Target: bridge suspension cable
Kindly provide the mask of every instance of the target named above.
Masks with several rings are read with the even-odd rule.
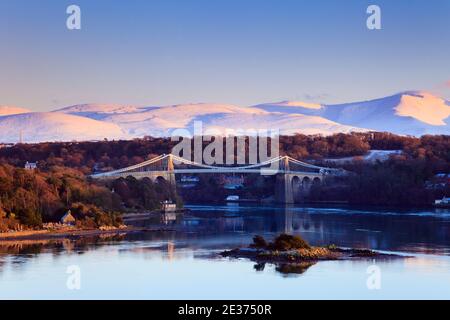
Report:
[[[260,163],[249,165],[233,167],[223,166],[216,166],[208,165],[189,160],[172,154],[164,154],[154,158],[132,166],[104,173],[94,174],[93,177],[112,176],[118,175],[140,169],[164,160],[169,159],[169,161],[175,161],[183,164],[210,170],[212,172],[217,171],[226,172],[230,171],[239,172],[247,170],[252,171],[257,168],[265,169],[262,167],[278,162],[287,160],[290,163],[298,165],[306,168],[318,170],[334,170],[330,168],[326,168],[306,163],[292,158],[288,156],[278,156]],[[161,170],[151,170],[154,171],[163,171],[166,169],[162,168]],[[291,168],[289,171],[298,171]],[[190,169],[184,169],[185,171]],[[192,170],[198,170],[197,168]]]
[[[173,155],[172,154],[173,159],[182,163],[196,166],[209,169],[223,169],[228,167],[226,167],[214,166],[202,164],[186,159]],[[237,169],[250,169],[264,166],[265,165],[271,164],[275,162],[280,161],[281,157],[276,157],[263,162],[251,165],[235,167],[232,168]]]
[[[285,157],[287,157],[289,161],[302,166],[315,169],[329,169],[331,168],[327,168],[314,165],[309,164],[295,159],[288,156]]]
[[[154,158],[135,165],[120,169],[112,171],[103,174],[109,174],[114,175],[112,174],[117,174],[133,170],[138,169],[145,166],[152,164],[159,161],[163,159],[166,155],[161,155],[159,156]]]

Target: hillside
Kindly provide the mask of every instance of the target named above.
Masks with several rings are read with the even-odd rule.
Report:
[[[0,116],[10,115],[26,113],[32,112],[30,110],[18,107],[12,106],[0,106]]]
[[[165,106],[142,106],[107,104],[84,104],[72,106],[45,113],[34,113],[26,109],[11,107],[0,107],[0,124],[1,142],[17,142],[21,131],[24,142],[29,142],[116,139],[140,138],[145,136],[168,137],[177,129],[188,129],[184,134],[193,134],[195,123],[201,122],[204,132],[225,134],[235,132],[247,134],[244,130],[279,130],[280,134],[290,135],[298,133],[310,135],[315,134],[329,135],[337,133],[380,131],[404,135],[421,136],[427,134],[450,134],[450,102],[426,92],[418,91],[408,91],[387,97],[366,101],[329,105],[297,101],[287,101],[276,103],[268,103],[247,107],[224,104],[202,103]]]
[[[298,102],[294,103],[286,102],[256,105],[256,108],[271,112],[278,112],[292,114],[301,114],[319,116],[326,119],[345,125],[365,128],[376,131],[385,131],[403,135],[409,135],[420,136],[426,134],[450,134],[450,102],[426,92],[408,91],[388,97],[367,101],[333,105],[315,105]]]
[[[110,123],[98,121],[84,117],[55,113],[27,113],[4,116],[0,117],[0,136],[3,142],[18,142],[22,135],[22,141],[30,143],[39,142],[70,141],[75,140],[79,141],[90,140],[117,139],[127,137],[127,134],[117,125]]]

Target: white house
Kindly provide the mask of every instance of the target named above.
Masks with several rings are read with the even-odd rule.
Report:
[[[33,170],[37,169],[37,162],[29,162],[27,161],[24,167],[27,170]]]
[[[165,212],[172,212],[176,211],[177,207],[177,205],[176,204],[166,200],[166,201],[161,202],[161,209]]]
[[[72,215],[70,210],[60,219],[60,223],[67,225],[74,225],[76,222],[76,220]]]

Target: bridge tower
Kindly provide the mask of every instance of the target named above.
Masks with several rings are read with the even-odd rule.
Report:
[[[281,163],[280,170],[285,172],[289,172],[290,171],[289,160],[287,156],[286,156],[281,159]]]
[[[275,189],[276,187],[275,194],[275,198],[276,202],[286,204],[294,204],[294,195],[292,183],[292,175],[288,173],[290,172],[289,164],[289,160],[286,156],[281,159],[279,174],[277,172],[276,178]]]
[[[167,163],[166,162],[165,168],[167,172],[167,181],[174,186],[176,185],[176,181],[174,169],[173,155],[171,154],[170,153],[166,159]]]

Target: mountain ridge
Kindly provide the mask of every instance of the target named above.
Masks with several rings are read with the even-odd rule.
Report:
[[[162,106],[142,106],[126,104],[84,104],[74,105],[47,112],[33,112],[25,108],[0,106],[0,142],[18,142],[17,130],[25,130],[30,133],[28,138],[24,135],[25,142],[59,141],[112,139],[127,139],[148,136],[170,136],[174,130],[183,129],[193,132],[194,123],[201,120],[204,130],[225,134],[227,130],[264,129],[279,129],[280,134],[292,135],[296,133],[328,135],[338,133],[373,131],[386,131],[401,135],[450,134],[450,102],[425,91],[410,90],[381,98],[356,102],[333,104],[326,104],[298,101],[284,101],[244,107],[230,104],[212,103],[193,103]]]

